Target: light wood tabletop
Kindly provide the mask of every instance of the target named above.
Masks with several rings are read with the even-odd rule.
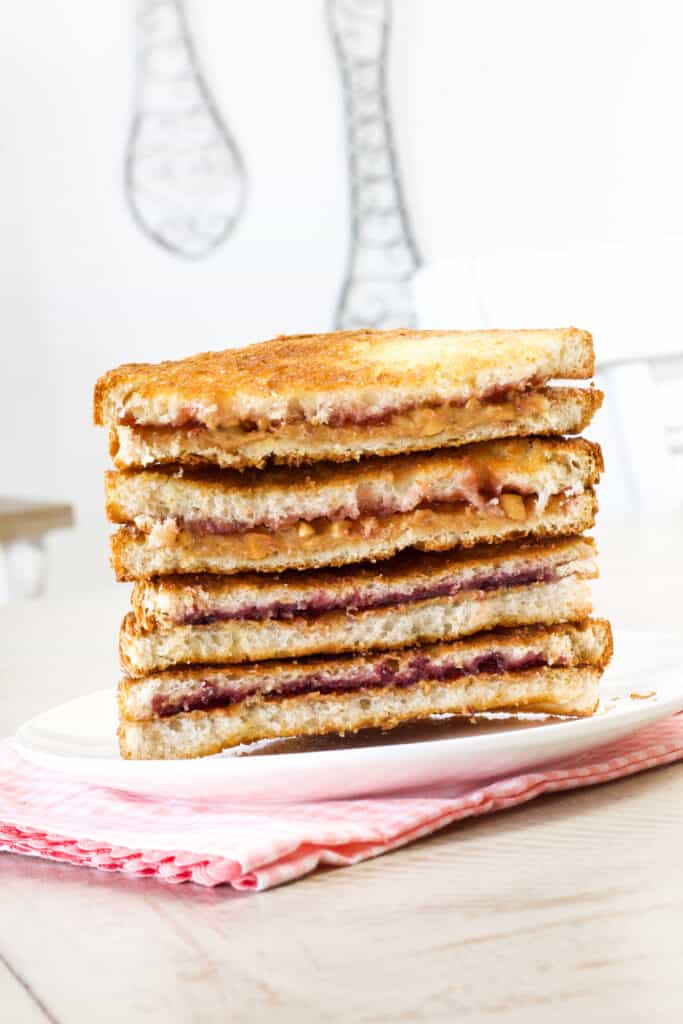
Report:
[[[347,869],[331,869],[264,894],[237,894],[227,887],[167,886],[153,879],[137,879],[0,854],[0,1020],[9,1024],[111,1022],[310,1021],[396,1022],[501,1021],[522,1024],[587,1021],[624,1022],[680,1021],[683,1016],[683,882],[683,765],[673,765],[595,788],[547,797],[513,810],[462,823],[387,856]],[[102,687],[117,677],[115,633],[128,594],[122,586],[76,600],[41,600],[0,609],[0,733],[9,734],[25,718],[58,701]],[[649,534],[632,529],[607,532],[601,542],[603,578],[596,587],[596,611],[610,615],[619,626],[680,631],[683,529]]]

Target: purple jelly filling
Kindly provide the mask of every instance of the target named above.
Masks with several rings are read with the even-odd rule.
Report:
[[[515,571],[500,570],[475,576],[467,580],[451,578],[412,587],[408,586],[373,594],[358,590],[351,594],[339,594],[319,592],[289,602],[265,600],[259,604],[251,603],[232,610],[217,610],[210,612],[199,610],[189,611],[177,620],[178,624],[191,625],[208,625],[219,621],[234,620],[286,620],[296,617],[313,618],[328,612],[343,610],[354,612],[393,605],[406,604],[449,596],[468,591],[489,591],[497,589],[524,586],[539,582],[557,582],[559,577],[555,568],[537,566]]]
[[[418,654],[407,663],[401,663],[395,656],[348,675],[340,674],[335,676],[327,672],[313,672],[283,679],[277,687],[264,693],[262,684],[234,686],[228,678],[199,681],[182,699],[170,700],[159,694],[152,699],[152,712],[159,717],[167,717],[178,713],[229,706],[257,693],[268,699],[314,693],[343,693],[386,686],[407,687],[423,681],[452,681],[465,676],[519,672],[547,665],[547,657],[541,652],[530,652],[518,657],[499,651],[492,651],[474,657],[459,666],[445,661],[434,662],[427,654]]]

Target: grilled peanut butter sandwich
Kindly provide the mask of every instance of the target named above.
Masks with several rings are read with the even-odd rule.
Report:
[[[245,666],[175,669],[138,679],[124,679],[119,686],[120,744],[124,758],[187,758],[212,754],[228,747],[269,738],[352,732],[369,727],[387,729],[406,721],[447,713],[465,715],[496,710],[536,712],[577,716],[591,715],[597,705],[599,679],[613,647],[608,622],[588,619],[580,624],[499,630],[447,644],[384,653],[262,663]]]
[[[593,343],[589,333],[572,328],[559,330],[449,332],[408,330],[339,332],[334,334],[281,337],[241,349],[206,353],[175,362],[123,365],[99,380],[95,394],[95,421],[110,429],[110,450],[117,468],[138,468],[166,463],[240,468],[263,465],[269,461],[291,464],[323,460],[347,462],[368,455],[386,455],[439,448],[510,436],[576,434],[584,429],[603,398],[596,389],[545,387],[551,379],[586,379],[594,373]]]
[[[593,386],[567,386],[594,374],[593,338],[584,330],[566,328],[513,331],[353,331],[277,338],[241,349],[205,353],[169,363],[124,365],[105,374],[95,385],[94,422],[108,429],[114,468],[105,475],[106,514],[112,523],[111,562],[117,579],[134,582],[132,605],[120,628],[119,647],[124,679],[119,685],[120,749],[125,758],[196,758],[256,740],[381,728],[436,714],[531,711],[555,715],[590,715],[597,705],[599,679],[612,651],[609,623],[593,618],[590,582],[597,574],[595,544],[582,533],[594,525],[602,457],[600,447],[576,435],[584,430],[604,398]]]
[[[432,551],[520,537],[577,533],[593,525],[595,506],[593,488],[603,467],[599,447],[581,439],[522,439],[480,443],[453,450],[365,460],[343,466],[326,464],[294,469],[283,467],[259,471],[176,472],[159,470],[110,472],[106,479],[106,508],[111,522],[126,524],[112,538],[112,560],[118,579],[137,579],[170,573],[268,571],[311,568],[387,558],[408,546]]]

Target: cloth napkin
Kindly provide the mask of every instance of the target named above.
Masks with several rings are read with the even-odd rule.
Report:
[[[138,876],[154,876],[167,883],[191,881],[208,887],[226,883],[239,890],[264,890],[303,877],[321,865],[348,866],[398,848],[461,819],[505,809],[549,793],[606,782],[683,758],[683,713],[643,729],[624,740],[557,765],[494,781],[451,796],[441,790],[407,796],[279,805],[237,805],[214,801],[163,800],[96,787],[47,772],[22,759],[10,739],[0,743],[0,850],[29,855]]]

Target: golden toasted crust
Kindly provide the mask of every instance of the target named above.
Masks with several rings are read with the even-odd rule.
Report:
[[[242,349],[204,353],[175,362],[124,365],[105,374],[97,383],[94,396],[94,419],[97,424],[113,425],[120,422],[179,425],[190,420],[212,427],[263,416],[275,422],[301,418],[326,423],[339,413],[395,408],[416,402],[447,398],[461,400],[502,387],[544,383],[551,378],[589,378],[595,369],[591,334],[574,328],[554,330],[449,332],[408,330],[339,332],[333,334],[280,337]]]
[[[202,575],[174,576],[138,581],[133,589],[131,602],[138,625],[145,630],[182,624],[192,618],[196,621],[217,614],[241,614],[245,619],[244,608],[280,605],[284,608],[293,608],[307,600],[313,608],[323,597],[349,609],[357,609],[362,596],[384,601],[393,593],[409,588],[424,589],[446,580],[457,580],[462,587],[469,587],[482,573],[521,572],[540,567],[553,570],[564,567],[573,570],[576,565],[593,564],[597,551],[593,538],[573,536],[553,540],[520,542],[437,553],[406,551],[385,562],[371,565],[356,565],[330,570],[318,569],[311,572],[286,572],[278,575],[249,573],[233,576]]]
[[[370,456],[385,456],[457,446],[500,438],[540,435],[552,436],[581,433],[602,403],[602,392],[592,388],[543,388],[511,393],[502,400],[481,402],[472,398],[463,406],[445,404],[437,407],[417,407],[407,413],[398,413],[379,422],[333,426],[305,422],[275,427],[266,422],[246,430],[238,424],[232,428],[128,426],[116,425],[110,429],[110,453],[117,468],[126,469],[168,464],[176,464],[191,468],[211,465],[231,469],[260,468],[269,463],[294,466],[307,462],[347,462]]]
[[[343,608],[309,618],[300,616],[284,620],[231,620],[202,625],[180,625],[166,629],[141,630],[131,612],[124,618],[120,634],[119,645],[122,669],[128,676],[135,677],[184,664],[222,664],[304,656],[393,649],[420,644],[451,641],[481,631],[539,623],[547,625],[582,620],[592,612],[590,587],[585,576],[572,574],[556,581],[531,583],[479,592],[469,592],[368,609],[352,613]]]
[[[418,510],[380,518],[362,517],[351,524],[348,533],[334,534],[337,523],[331,523],[328,531],[315,533],[302,542],[296,528],[271,534],[251,531],[243,534],[221,535],[201,535],[179,530],[172,545],[156,546],[151,534],[143,534],[128,526],[122,527],[111,536],[111,563],[118,580],[133,580],[179,573],[212,573],[228,575],[245,571],[278,572],[288,569],[310,569],[386,559],[407,548],[415,547],[423,551],[442,551],[452,548],[496,543],[530,537],[552,537],[579,533],[593,526],[598,503],[592,490],[571,498],[551,497],[541,515],[529,509],[523,522],[460,504]]]
[[[586,666],[578,668],[545,668],[499,675],[479,675],[448,682],[426,682],[402,689],[389,687],[365,690],[361,693],[317,694],[274,699],[255,697],[231,707],[177,714],[169,718],[146,721],[121,720],[118,733],[121,755],[127,759],[174,759],[207,756],[233,746],[272,738],[353,733],[366,728],[392,729],[404,722],[428,718],[436,714],[470,715],[490,711],[518,711],[577,717],[589,716],[596,710],[601,669]]]
[[[554,494],[576,485],[584,487],[595,483],[604,467],[600,447],[584,439],[528,438],[486,442],[452,450],[374,459],[344,465],[320,464],[304,469],[277,468],[240,473],[232,470],[177,473],[170,470],[111,471],[106,474],[106,512],[114,523],[134,523],[149,532],[156,521],[177,520],[190,530],[193,522],[212,521],[211,533],[217,520],[249,529],[264,524],[272,529],[297,519],[309,521],[323,517],[358,519],[362,514],[381,514],[393,510],[408,511],[426,502],[468,499],[478,504],[482,495],[493,496],[504,490]]]

